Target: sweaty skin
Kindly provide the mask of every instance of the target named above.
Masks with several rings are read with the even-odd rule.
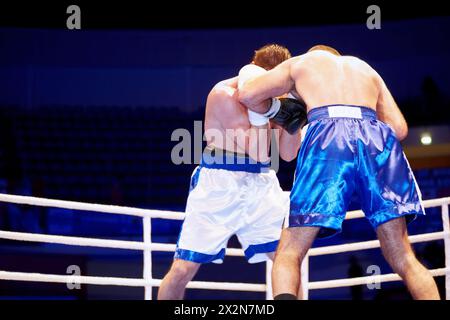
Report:
[[[333,104],[344,104],[365,106],[376,110],[379,119],[393,128],[399,140],[403,140],[407,135],[408,130],[406,122],[394,99],[379,74],[365,62],[355,57],[349,56],[337,56],[326,51],[316,50],[287,60],[263,75],[247,81],[239,93],[239,101],[255,112],[263,113],[268,110],[271,97],[276,97],[289,92],[306,103],[308,111],[317,107]]]
[[[268,148],[270,145],[270,129],[276,129],[277,139],[279,143],[279,147],[280,157],[286,161],[292,161],[297,155],[300,144],[301,137],[300,132],[293,135],[289,134],[278,125],[271,123],[269,125],[254,127],[249,122],[247,108],[238,101],[237,76],[218,83],[211,91],[207,99],[205,117],[205,135],[208,146],[213,146],[224,150],[246,154],[251,156],[257,154],[257,161],[268,161]]]

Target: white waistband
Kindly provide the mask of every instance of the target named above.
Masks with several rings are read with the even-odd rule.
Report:
[[[362,119],[362,113],[361,108],[357,107],[347,106],[329,106],[331,107],[327,107],[328,111],[328,114],[330,118],[341,118],[339,117],[351,118]]]

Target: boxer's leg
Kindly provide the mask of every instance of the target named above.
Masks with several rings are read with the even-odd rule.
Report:
[[[232,202],[239,198],[239,194],[229,189],[223,191],[217,187],[221,182],[225,185],[230,184],[235,180],[233,173],[225,170],[218,170],[199,167],[194,170],[191,180],[191,186],[186,206],[186,215],[181,229],[174,256],[174,261],[168,273],[162,281],[158,294],[158,299],[182,299],[187,284],[195,275],[202,263],[208,263],[212,262],[221,263],[224,258],[226,245],[233,232],[220,221],[222,216],[228,217],[236,205]],[[226,202],[228,198],[232,199]]]
[[[275,256],[272,273],[272,280],[273,294],[274,298],[282,294],[286,294],[296,296],[300,299],[303,297],[299,296],[299,289],[301,285],[301,264],[307,252],[310,248],[320,229],[320,227],[292,227],[283,230],[279,244]]]
[[[354,189],[354,156],[351,143],[341,143],[350,139],[347,135],[351,131],[347,127],[345,122],[331,121],[321,121],[320,119],[311,121],[301,145],[298,157],[293,187],[290,194],[290,214],[287,222],[289,227],[282,232],[280,243],[276,252],[272,275],[274,298],[284,294],[302,298],[299,291],[301,279],[301,263],[316,237],[328,237],[340,232],[346,209]],[[324,109],[319,110],[315,112],[322,113]]]
[[[356,134],[362,137],[358,142],[358,156],[359,162],[357,180],[358,190],[360,194],[362,208],[372,225],[376,230],[384,256],[394,271],[401,276],[414,299],[439,299],[439,294],[435,283],[430,273],[416,258],[408,239],[406,223],[412,221],[416,216],[425,214],[421,199],[420,191],[408,162],[394,131],[381,121],[361,121],[355,128]],[[382,140],[382,148],[379,147]]]
[[[409,241],[406,226],[405,217],[394,219],[380,225],[377,229],[377,235],[380,241],[382,252],[387,261],[393,270],[401,276],[414,299],[429,300],[440,300],[439,293],[435,281],[430,273],[416,258]]]
[[[169,271],[163,279],[158,292],[158,300],[183,300],[186,286],[192,279],[198,271],[200,264],[193,262],[180,259],[175,259]]]

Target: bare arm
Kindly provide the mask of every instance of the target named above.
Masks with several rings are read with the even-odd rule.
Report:
[[[280,126],[272,122],[272,127],[274,130],[277,138],[280,157],[285,161],[289,162],[293,160],[297,157],[301,142],[301,130],[292,135],[290,134]]]
[[[379,89],[379,94],[376,108],[379,119],[384,122],[390,125],[394,130],[399,140],[405,139],[408,133],[408,127],[405,119],[388,88],[382,78],[377,74],[376,79]]]
[[[270,131],[269,124],[261,126],[251,126],[249,130],[248,141],[248,155],[253,159],[259,162],[268,162],[270,159],[269,155],[270,143]]]
[[[256,77],[247,81],[239,91],[239,101],[253,111],[260,113],[265,113],[268,109],[270,105],[270,98],[277,97],[289,92],[295,84],[290,74],[290,67],[293,60],[289,59],[279,65],[278,66],[262,75]]]

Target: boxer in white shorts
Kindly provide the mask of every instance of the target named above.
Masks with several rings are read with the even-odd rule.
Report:
[[[213,88],[207,99],[205,119],[205,135],[208,145],[203,154],[201,162],[192,174],[185,219],[182,226],[172,266],[160,285],[157,299],[182,299],[187,284],[194,276],[202,263],[222,263],[225,255],[225,249],[230,236],[237,235],[249,263],[257,263],[272,258],[279,240],[284,219],[289,214],[289,196],[284,193],[280,187],[275,171],[270,169],[269,152],[271,130],[275,128],[280,158],[291,162],[297,155],[300,143],[300,125],[306,118],[303,104],[293,99],[284,99],[278,110],[272,110],[262,122],[260,115],[255,115],[237,101],[237,88],[250,78],[274,67],[291,56],[285,47],[277,45],[268,45],[256,51],[252,63],[242,68],[238,77],[222,81]]]

